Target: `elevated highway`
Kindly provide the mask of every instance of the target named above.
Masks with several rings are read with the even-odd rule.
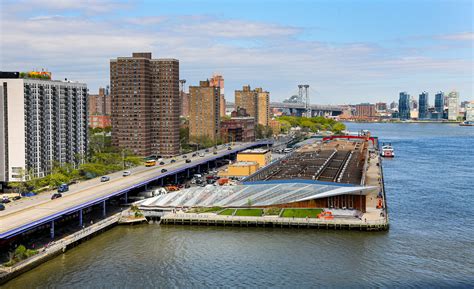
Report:
[[[121,171],[110,175],[110,182],[100,182],[100,177],[70,186],[70,191],[63,193],[63,197],[54,200],[50,199],[52,192],[41,194],[35,198],[22,200],[8,205],[5,211],[0,211],[0,240],[5,240],[28,231],[36,227],[45,225],[51,227],[51,238],[54,238],[54,221],[65,216],[75,214],[79,216],[78,225],[82,225],[82,210],[92,206],[102,206],[104,217],[107,209],[107,200],[118,196],[123,197],[127,200],[129,192],[135,189],[144,188],[150,183],[163,182],[164,178],[174,178],[177,182],[179,173],[189,175],[192,169],[198,170],[207,169],[210,163],[234,155],[238,152],[249,148],[271,144],[271,141],[266,140],[257,142],[236,144],[230,148],[223,146],[218,148],[217,154],[213,154],[212,149],[203,157],[199,157],[200,150],[195,157],[188,153],[185,158],[179,156],[175,158],[176,162],[170,164],[170,159],[165,160],[166,164],[153,167],[146,167],[142,166],[131,169],[131,176],[123,177]],[[186,159],[192,160],[186,164]],[[168,170],[162,173],[162,169]]]

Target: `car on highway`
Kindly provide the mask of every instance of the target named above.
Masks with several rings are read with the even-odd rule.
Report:
[[[57,193],[61,193],[69,191],[69,187],[68,184],[62,183],[64,184],[62,184],[59,186],[57,191],[59,192]]]
[[[193,152],[192,157],[195,157],[196,155],[196,153],[194,153]]]
[[[229,146],[227,149],[228,150],[232,150],[232,147]]]
[[[158,164],[162,165],[166,164],[162,161]]]
[[[19,194],[18,196],[14,196],[12,199],[14,200],[18,200],[22,198]]]
[[[206,155],[204,153],[200,153],[199,155],[200,157],[204,157]]]
[[[176,161],[177,160],[173,159],[169,162],[171,163],[175,163]]]
[[[11,202],[8,197],[4,196],[3,195],[2,203],[7,203]]]
[[[163,173],[167,172],[167,169],[163,169],[162,168],[161,173]]]
[[[108,176],[102,176],[100,180],[102,182],[106,182],[110,180],[110,177]]]
[[[190,159],[186,159],[185,163],[186,162],[187,163],[191,163],[191,160]]]
[[[206,149],[205,152],[209,152],[209,149]]]
[[[183,155],[182,158],[185,159],[188,157],[185,155]]]
[[[131,174],[131,172],[129,171],[124,171],[122,175],[124,176],[122,177],[130,176]]]
[[[1,211],[5,210],[5,206],[2,204],[0,204],[0,211]]]
[[[213,154],[216,155],[217,155],[217,151],[214,151]]]
[[[52,200],[62,197],[62,194],[60,193],[55,193],[51,196],[51,200]]]

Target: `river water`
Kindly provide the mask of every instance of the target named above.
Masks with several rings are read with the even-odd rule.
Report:
[[[156,224],[114,228],[92,239],[6,284],[4,288],[164,288],[255,287],[263,288],[360,287],[473,287],[474,280],[474,128],[443,124],[348,124],[349,130],[369,129],[383,141],[393,143],[397,158],[383,162],[391,227],[389,232],[363,232],[286,229],[160,226]]]

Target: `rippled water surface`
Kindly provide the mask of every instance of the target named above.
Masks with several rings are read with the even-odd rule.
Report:
[[[390,232],[361,232],[284,229],[159,226],[155,224],[129,227],[116,227],[75,248],[6,284],[6,288],[148,288],[268,287],[291,288],[326,287],[472,287],[474,280],[474,128],[434,124],[347,124],[350,130],[369,129],[383,141],[391,142],[396,151],[396,159],[383,162],[391,224]]]

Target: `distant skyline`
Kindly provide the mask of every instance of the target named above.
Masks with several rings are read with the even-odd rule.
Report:
[[[406,91],[414,97],[427,90],[432,98],[439,91],[459,91],[461,100],[474,100],[474,22],[472,1],[277,1],[264,0],[220,1],[119,1],[1,0],[0,5],[0,69],[7,71],[22,71],[45,68],[53,73],[53,79],[69,79],[86,82],[92,94],[109,84],[109,60],[121,56],[131,56],[132,52],[152,52],[154,58],[177,58],[180,62],[180,78],[187,79],[186,86],[195,85],[216,73],[222,74],[225,79],[226,100],[234,102],[234,91],[249,83],[253,87],[262,87],[271,92],[271,100],[280,101],[297,93],[297,84],[310,84],[311,103],[337,104],[385,101],[389,103],[398,100],[399,92]]]

